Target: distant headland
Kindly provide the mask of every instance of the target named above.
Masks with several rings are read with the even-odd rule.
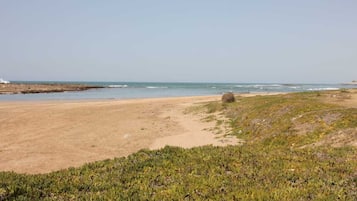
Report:
[[[61,92],[72,91],[82,91],[86,90],[100,88],[104,88],[101,86],[95,86],[79,84],[55,84],[57,83],[51,84],[33,84],[13,83],[8,82],[6,83],[1,83],[0,86],[0,94],[18,94],[49,93]]]
[[[345,83],[342,84],[349,85],[357,85],[357,80],[353,80],[353,81]]]

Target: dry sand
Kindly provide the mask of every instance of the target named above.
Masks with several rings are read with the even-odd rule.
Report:
[[[200,121],[201,117],[193,114],[185,114],[184,110],[191,105],[208,101],[219,100],[218,96],[211,97],[195,97],[125,100],[85,101],[9,102],[0,102],[0,171],[13,171],[21,173],[45,173],[65,168],[79,166],[89,162],[128,155],[144,148],[154,149],[161,148],[167,145],[179,146],[187,148],[191,147],[211,144],[219,146],[240,143],[237,138],[228,138],[224,139],[205,129],[214,126],[214,122],[208,123]]]

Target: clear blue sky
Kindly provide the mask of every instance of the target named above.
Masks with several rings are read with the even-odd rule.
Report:
[[[57,1],[43,0],[0,0],[0,77],[11,80],[44,80],[115,81],[184,81],[207,82],[260,82],[311,83],[338,83],[357,79],[357,1],[353,0],[245,1],[234,0],[230,1],[191,0],[167,1],[145,0],[139,1],[133,0],[127,1],[61,0]]]

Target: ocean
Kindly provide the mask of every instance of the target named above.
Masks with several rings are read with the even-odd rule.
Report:
[[[156,82],[52,82],[48,81],[38,82],[15,82],[14,83],[58,83],[81,84],[101,86],[106,87],[104,88],[87,90],[88,91],[54,93],[26,94],[0,95],[0,101],[27,100],[75,100],[98,99],[124,99],[147,98],[170,97],[195,96],[216,95],[220,95],[226,92],[232,92],[237,94],[242,93],[276,92],[299,92],[306,91],[329,90],[334,90],[344,88],[356,88],[356,85],[332,84],[293,84],[271,83],[178,83]]]

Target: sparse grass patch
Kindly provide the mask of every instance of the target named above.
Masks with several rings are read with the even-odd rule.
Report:
[[[223,107],[224,109],[226,104],[223,104],[219,102],[211,102],[207,104],[206,104],[204,108],[206,109],[207,113],[214,113],[223,109]]]
[[[206,122],[211,122],[216,120],[216,116],[214,115],[209,115],[207,116],[202,119],[201,120],[201,121]]]

